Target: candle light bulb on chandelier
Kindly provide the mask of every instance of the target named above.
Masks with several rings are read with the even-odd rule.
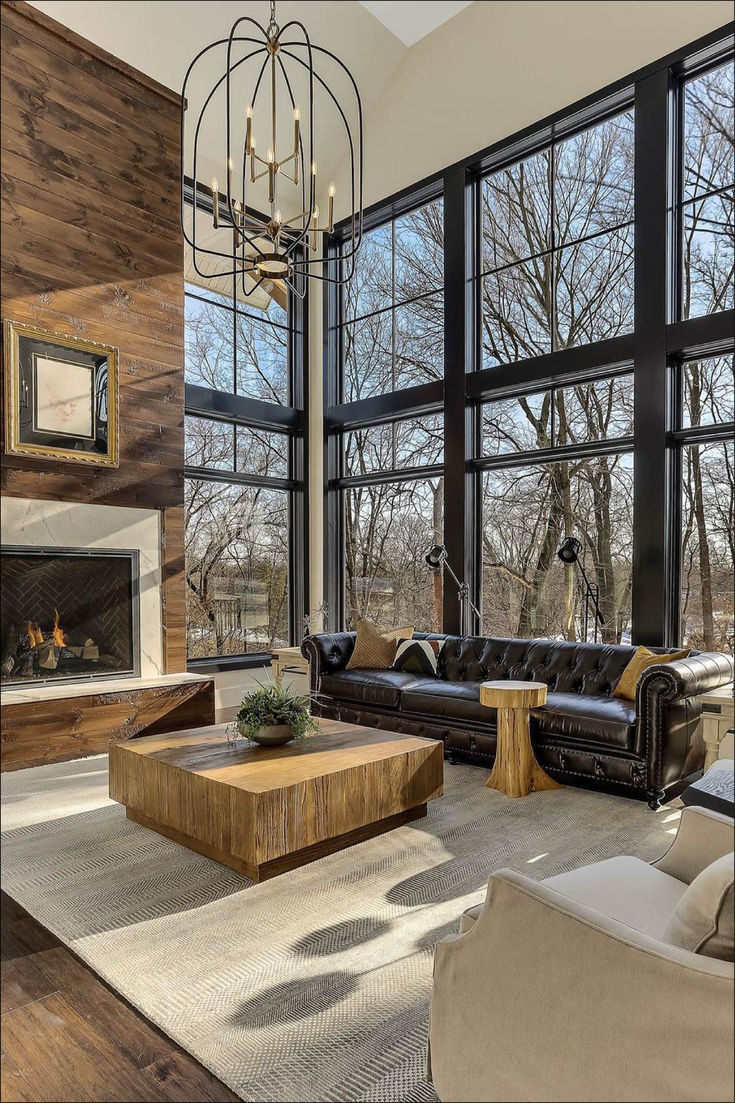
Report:
[[[253,109],[251,104],[246,109],[246,125],[245,148],[246,155],[251,152],[252,144],[252,127]]]
[[[334,221],[334,198],[336,194],[336,188],[334,183],[330,183],[328,191],[328,226],[327,226],[329,233],[332,233]]]
[[[219,195],[218,182],[216,178],[212,178],[213,222],[214,229],[219,227]]]

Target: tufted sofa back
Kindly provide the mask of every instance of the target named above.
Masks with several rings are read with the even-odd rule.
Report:
[[[551,692],[576,693],[597,696],[609,696],[635,650],[635,646],[583,643],[554,640],[535,640],[447,636],[442,653],[442,676],[449,681],[480,681],[509,679],[539,681],[547,684]]]

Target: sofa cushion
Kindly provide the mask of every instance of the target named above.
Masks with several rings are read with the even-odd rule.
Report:
[[[632,703],[609,697],[589,697],[575,693],[550,693],[547,698],[547,705],[531,712],[531,738],[550,736],[568,738],[617,748],[630,751],[634,749],[636,733],[636,711]],[[479,682],[422,679],[402,689],[400,706],[402,710],[440,718],[479,724],[483,729],[496,727],[496,709],[479,704]]]
[[[424,714],[428,717],[443,718],[473,722],[484,727],[488,726],[495,727],[496,719],[496,710],[480,704],[479,697],[479,682],[462,682],[430,678],[428,679],[416,679],[413,685],[405,687],[401,695],[401,707],[402,711]]]
[[[570,872],[546,878],[543,883],[566,896],[600,913],[657,939],[661,939],[668,922],[687,889],[687,885],[634,857],[623,856],[584,866]],[[466,933],[472,929],[484,907],[484,902],[467,909],[460,918],[459,933]]]
[[[629,751],[635,750],[637,717],[634,703],[617,698],[604,696],[588,696],[576,693],[555,693],[548,693],[546,705],[533,711],[531,717],[531,736],[553,736],[603,744]]]
[[[672,914],[686,889],[687,885],[639,859],[629,856],[620,856],[545,879],[544,884],[584,905],[652,937],[660,939]]]
[[[359,670],[342,670],[323,675],[320,682],[319,692],[341,699],[358,702],[364,704],[392,708],[398,707],[402,689],[419,681],[416,675],[390,670],[357,669]]]
[[[663,933],[663,939],[677,946],[708,956],[732,962],[735,956],[735,932],[734,911],[735,891],[734,856],[731,851],[708,865],[686,888],[679,900]]]

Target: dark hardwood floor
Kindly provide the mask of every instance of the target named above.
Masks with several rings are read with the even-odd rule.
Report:
[[[181,1101],[185,1103],[238,1100],[237,1096],[126,1003],[75,955],[2,892],[0,902],[2,927],[1,1012],[2,1036],[0,1095],[4,1103],[16,1101],[57,1101],[61,1103],[92,1103],[96,1101]]]

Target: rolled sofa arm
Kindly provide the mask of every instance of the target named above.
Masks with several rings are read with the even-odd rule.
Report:
[[[636,709],[644,756],[647,766],[647,788],[654,794],[661,791],[663,766],[667,754],[665,746],[672,737],[683,730],[682,716],[686,717],[686,723],[690,728],[695,725],[702,708],[694,699],[700,694],[730,683],[735,675],[735,665],[731,656],[719,653],[697,653],[685,659],[655,664],[646,668],[638,680],[636,692]],[[679,753],[683,772],[688,751],[686,746],[680,746]]]
[[[485,908],[470,931],[436,945],[430,1031],[431,1077],[442,1101],[564,1101],[597,1099],[611,1101],[642,1099],[667,1103],[673,1099],[729,1100],[732,1082],[733,964],[669,946],[579,903],[550,887],[503,869],[490,878]]]
[[[302,643],[301,648],[302,655],[310,662],[310,687],[313,692],[318,692],[322,675],[344,668],[349,660],[354,649],[356,634],[351,631],[341,633],[323,633],[306,636]]]
[[[735,663],[732,657],[722,653],[697,653],[685,659],[653,665],[645,669],[637,683],[637,704],[639,713],[646,697],[652,694],[660,694],[666,697],[667,701],[674,701],[696,696],[729,683],[735,678]]]

